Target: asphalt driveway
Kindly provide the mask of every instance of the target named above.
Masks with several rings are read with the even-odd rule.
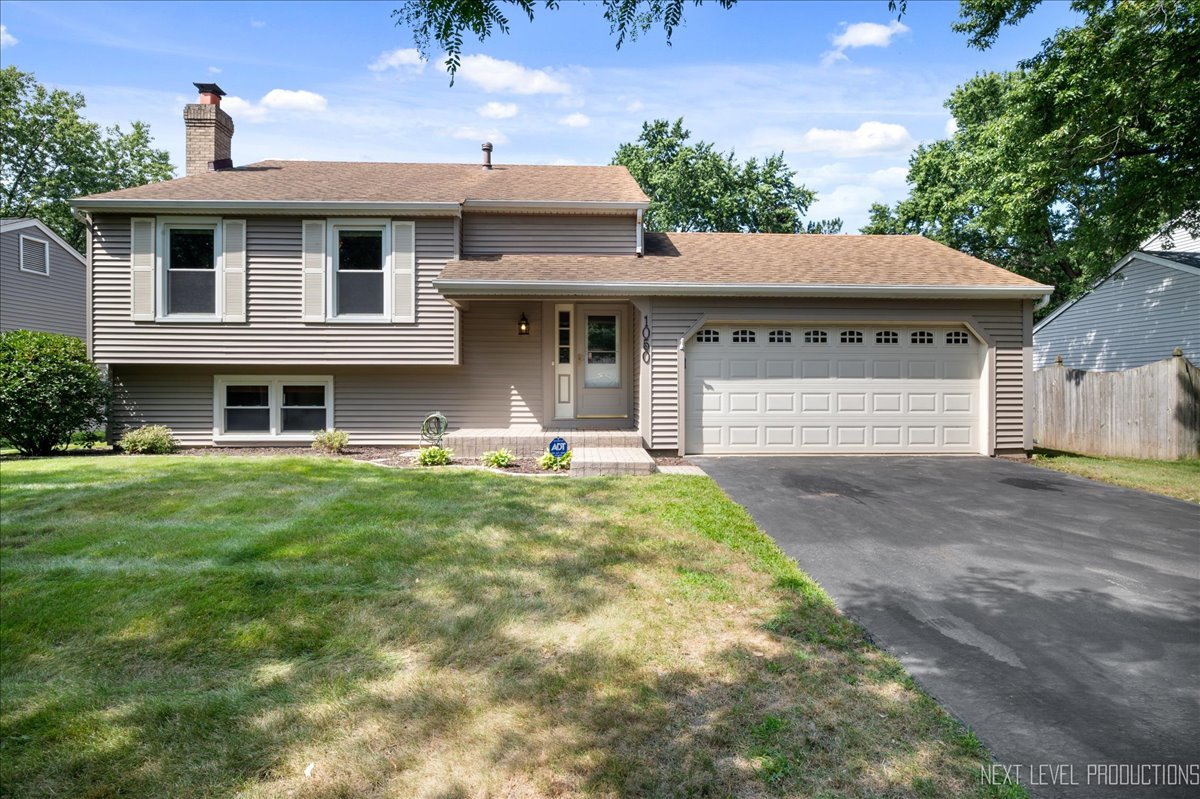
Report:
[[[1021,766],[1020,778],[1034,796],[1121,797],[1197,795],[1198,787],[1104,787],[1094,764],[1200,764],[1200,507],[1002,460],[979,458],[845,457],[726,457],[695,460],[882,645],[897,655],[920,684],[973,729],[1003,765]],[[1114,779],[1146,778],[1152,771],[1107,770]],[[1080,784],[1073,788],[1044,784],[1068,778]],[[1200,781],[1200,765],[1190,775]]]

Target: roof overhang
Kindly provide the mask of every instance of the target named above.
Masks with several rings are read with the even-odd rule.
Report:
[[[110,211],[155,213],[166,212],[179,213],[198,212],[275,213],[333,213],[337,214],[350,213],[358,214],[385,213],[436,216],[460,216],[461,204],[456,202],[388,202],[349,201],[242,200],[158,200],[111,198],[83,199],[72,201],[72,208],[88,211]]]
[[[545,296],[573,295],[582,296],[707,296],[915,298],[1035,299],[1053,292],[1053,287],[1037,284],[1032,286],[928,285],[834,285],[715,283],[676,283],[645,281],[602,283],[582,281],[501,280],[440,279],[433,280],[433,284],[443,295],[460,297]]]
[[[649,201],[632,201],[610,202],[603,201],[511,200],[468,199],[463,201],[462,206],[465,210],[519,212],[534,213],[547,212],[604,213],[618,213],[633,214],[640,210],[645,211],[649,205]]]

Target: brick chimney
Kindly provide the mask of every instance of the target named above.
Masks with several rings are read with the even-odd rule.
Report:
[[[230,116],[220,108],[220,98],[226,94],[216,83],[194,83],[200,93],[197,102],[185,106],[184,117],[186,132],[186,175],[191,176],[209,171],[232,168],[231,141],[234,131],[234,125]]]

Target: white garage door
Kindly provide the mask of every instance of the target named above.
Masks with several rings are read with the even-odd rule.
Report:
[[[713,325],[699,331],[688,345],[686,356],[686,450],[691,453],[979,453],[981,440],[980,384],[984,347],[963,327],[867,327],[851,325]]]

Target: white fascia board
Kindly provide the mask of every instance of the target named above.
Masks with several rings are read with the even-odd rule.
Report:
[[[549,294],[610,296],[615,295],[660,296],[765,296],[907,298],[1036,298],[1053,292],[1053,287],[1041,285],[1031,286],[935,286],[901,285],[895,286],[695,283],[635,282],[604,283],[586,282],[445,280],[435,278],[433,286],[444,293],[505,296],[514,294],[545,295]]]
[[[456,202],[405,202],[257,200],[155,200],[117,198],[85,199],[71,202],[73,208],[95,211],[113,210],[147,212],[234,212],[239,213],[260,212],[298,212],[371,213],[375,212],[418,213],[457,216],[461,214],[461,205]]]
[[[0,232],[18,231],[30,228],[34,228],[52,240],[82,264],[86,266],[86,258],[54,231],[38,219],[28,218],[15,221],[0,223]]]

